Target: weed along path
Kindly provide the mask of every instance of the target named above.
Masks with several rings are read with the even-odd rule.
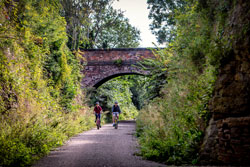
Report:
[[[111,124],[104,125],[100,130],[94,129],[82,133],[77,136],[72,138],[63,146],[58,148],[54,151],[51,152],[48,156],[43,158],[34,165],[34,167],[159,167],[164,165],[149,161],[144,160],[140,157],[133,155],[137,150],[136,138],[133,134],[135,133],[135,122],[133,121],[120,122],[118,129],[114,129]]]

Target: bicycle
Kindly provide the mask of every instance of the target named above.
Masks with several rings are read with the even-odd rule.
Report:
[[[115,125],[115,127],[114,125],[115,129],[118,129],[118,117],[116,113],[115,114],[115,123],[114,121]]]
[[[98,131],[101,126],[100,123],[100,119],[101,118],[97,117],[96,124]]]

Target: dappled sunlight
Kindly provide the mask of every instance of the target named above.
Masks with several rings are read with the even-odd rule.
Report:
[[[71,142],[67,145],[72,146],[77,146],[89,144],[94,144],[99,143],[93,140],[74,140],[74,142]]]
[[[137,150],[137,144],[134,136],[132,135],[135,130],[135,123],[131,121],[129,122],[120,122],[118,129],[114,129],[111,124],[107,124],[103,126],[100,130],[94,129],[84,132],[79,135],[74,137],[69,140],[68,144],[58,148],[56,151],[52,151],[48,156],[40,160],[35,166],[39,167],[43,166],[50,167],[58,166],[63,167],[71,167],[75,166],[79,167],[86,166],[100,167],[109,166],[137,167],[159,167],[164,165],[143,160],[139,157],[133,155]]]

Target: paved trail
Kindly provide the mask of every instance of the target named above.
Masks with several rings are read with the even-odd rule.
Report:
[[[140,159],[142,158],[140,157],[132,155],[137,151],[136,146],[136,139],[134,135],[135,131],[135,122],[129,121],[127,122],[120,122],[118,130],[114,129],[111,124],[104,125],[100,130],[95,129],[82,133],[77,136],[72,138],[67,144],[53,151],[46,157],[42,159],[36,164],[33,166],[38,167],[152,167],[165,166],[160,164]]]

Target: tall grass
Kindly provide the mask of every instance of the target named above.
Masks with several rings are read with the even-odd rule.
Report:
[[[67,114],[60,112],[49,113],[43,112],[36,107],[32,108],[32,113],[22,113],[24,112],[17,113],[17,112],[9,114],[6,116],[1,116],[0,131],[0,164],[4,166],[26,166],[30,164],[44,155],[48,153],[52,149],[63,144],[68,138],[78,133],[93,127],[93,118],[86,111],[82,110],[75,113]]]
[[[60,104],[58,98],[51,96],[51,92],[57,92],[53,87],[47,87],[49,80],[43,79],[42,68],[38,61],[34,62],[30,61],[21,47],[16,42],[12,42],[12,47],[5,49],[1,47],[0,54],[0,76],[1,74],[0,83],[1,104],[0,117],[0,166],[26,166],[32,163],[33,161],[46,154],[53,148],[63,144],[63,142],[72,136],[84,130],[86,130],[94,126],[94,117],[88,107],[83,103],[84,95],[82,91],[78,88],[77,93],[71,104],[73,106],[71,112],[67,112]]]
[[[185,59],[178,61],[172,59],[169,65],[169,75],[168,84],[166,84],[161,93],[162,97],[156,98],[140,111],[137,122],[137,132],[141,146],[141,152],[143,156],[149,159],[160,161],[170,164],[185,164],[196,163],[198,160],[198,152],[207,120],[209,119],[209,115],[207,105],[212,93],[214,80],[214,71],[213,67],[209,67],[205,68],[203,73],[199,74],[197,70],[193,68],[193,65]],[[176,68],[179,64],[184,70]],[[171,75],[175,76],[170,77]]]
[[[137,133],[141,147],[141,154],[146,158],[163,162],[169,164],[179,165],[182,164],[196,164],[199,160],[199,150],[210,115],[208,107],[208,102],[212,95],[213,87],[216,77],[216,73],[218,65],[219,59],[217,59],[218,55],[222,55],[224,50],[218,48],[216,42],[218,37],[213,35],[213,27],[206,15],[201,15],[197,7],[197,3],[193,3],[193,6],[187,7],[186,12],[178,15],[176,28],[177,32],[177,36],[175,40],[167,46],[165,50],[155,51],[157,59],[146,61],[151,63],[160,64],[161,68],[165,70],[166,75],[165,79],[166,83],[161,90],[160,97],[156,98],[152,101],[139,112],[137,123]]]
[[[0,166],[28,166],[37,159],[46,154],[52,149],[63,144],[68,138],[78,133],[88,129],[94,126],[94,117],[92,113],[84,102],[85,100],[84,92],[80,89],[80,60],[77,56],[72,54],[66,46],[67,36],[65,26],[65,21],[57,12],[58,8],[50,4],[44,3],[46,7],[37,8],[38,5],[32,1],[23,1],[17,2],[4,0],[0,2],[0,107]],[[10,4],[12,10],[8,10],[5,5]],[[40,5],[46,1],[39,1]],[[49,19],[56,19],[55,23]],[[22,22],[18,19],[22,16]],[[52,63],[49,68],[48,63]],[[52,77],[53,73],[56,76]]]

